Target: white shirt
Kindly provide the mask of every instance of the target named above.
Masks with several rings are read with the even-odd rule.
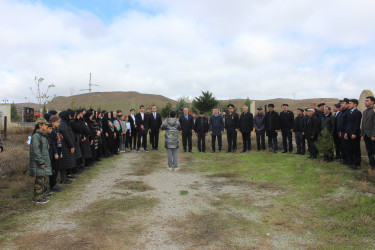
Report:
[[[144,113],[141,113],[142,120],[144,120]]]
[[[131,129],[130,122],[126,122],[126,126],[128,129],[131,134]]]

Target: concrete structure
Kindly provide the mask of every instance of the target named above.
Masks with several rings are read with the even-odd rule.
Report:
[[[363,90],[358,100],[359,100],[358,110],[359,109],[362,113],[366,108],[364,102],[367,96],[374,96],[373,92],[370,90]]]
[[[2,129],[4,126],[4,118],[6,115],[8,120],[8,124],[10,123],[11,115],[11,104],[0,104],[0,128]]]

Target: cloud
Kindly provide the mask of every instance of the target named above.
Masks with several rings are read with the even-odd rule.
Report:
[[[296,98],[327,97],[357,97],[363,89],[371,89],[373,85],[375,62],[375,52],[372,45],[375,37],[374,21],[375,2],[371,1],[294,1],[290,0],[242,1],[177,1],[167,0],[139,1],[137,5],[155,11],[143,12],[140,8],[127,10],[112,18],[112,22],[105,22],[88,10],[50,7],[42,2],[0,0],[0,95],[16,101],[23,101],[25,96],[31,96],[27,89],[33,84],[34,75],[40,76],[57,86],[55,90],[57,95],[79,94],[81,89],[87,89],[89,73],[93,72],[93,83],[100,85],[93,91],[135,91],[158,94],[176,99],[180,96],[198,96],[201,90],[210,90],[219,98],[239,98],[264,99],[281,97],[290,98],[295,94]]]

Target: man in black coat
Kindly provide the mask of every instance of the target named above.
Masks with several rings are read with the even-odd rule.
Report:
[[[325,106],[324,109],[324,116],[322,117],[321,131],[325,130],[326,129],[330,138],[332,136],[333,126],[331,117],[332,117],[331,109],[329,106]],[[327,147],[324,151],[324,155],[323,157],[324,161],[329,162],[333,161],[333,146],[332,144],[328,146]],[[323,136],[323,132],[321,134],[321,136]]]
[[[183,109],[183,114],[180,116],[179,121],[181,126],[182,140],[184,153],[185,152],[187,151],[187,146],[188,144],[188,149],[191,154],[192,152],[192,133],[194,133],[194,120],[193,118],[189,113],[188,107]]]
[[[196,134],[198,137],[198,151],[201,152],[206,152],[205,137],[208,133],[209,127],[208,120],[205,116],[205,115],[204,111],[200,111],[200,116],[197,118],[196,118],[194,130]]]
[[[235,152],[237,148],[237,133],[239,126],[239,118],[238,114],[234,112],[234,105],[230,104],[226,107],[228,108],[228,112],[225,116],[225,128],[227,132],[228,149],[227,153],[232,152],[232,148],[234,153]]]
[[[152,150],[158,150],[159,133],[161,129],[162,121],[161,116],[158,112],[157,114],[157,108],[154,104],[154,106],[152,106],[152,112],[149,117],[150,119],[150,126],[149,130],[150,134],[150,141],[152,146]]]
[[[273,150],[274,153],[277,153],[278,148],[278,144],[277,137],[280,127],[280,118],[278,113],[274,111],[274,104],[269,104],[268,107],[268,111],[265,116],[265,124],[266,134],[268,138],[268,146],[269,150]]]
[[[306,148],[305,136],[303,134],[305,126],[305,117],[303,113],[305,111],[299,107],[297,110],[297,115],[294,121],[293,128],[293,132],[295,136],[296,146],[297,146],[297,150],[296,154],[299,154],[304,155],[306,150],[305,148]]]
[[[306,125],[304,131],[304,136],[306,137],[308,144],[308,148],[310,153],[310,157],[309,158],[313,159],[317,158],[318,152],[318,151],[315,144],[317,140],[319,133],[319,121],[318,117],[314,115],[315,111],[314,109],[308,109],[307,112]]]
[[[358,100],[356,99],[351,99],[349,102],[349,110],[346,131],[345,129],[344,139],[348,141],[350,157],[350,167],[353,169],[357,170],[361,163],[361,159],[360,138],[361,132],[360,127],[362,118],[362,114],[357,108],[358,104]]]
[[[138,130],[136,125],[135,116],[135,111],[134,109],[130,109],[130,113],[128,117],[128,120],[130,124],[131,130],[131,137],[129,139],[129,144],[130,150],[135,149],[136,149],[136,145],[138,136],[137,130]]]
[[[341,111],[341,105],[340,103],[333,105],[333,109],[334,115],[331,116],[332,132],[331,130],[332,134],[335,148],[335,158],[336,160],[341,158],[341,153],[342,151],[341,146],[340,139],[337,132],[337,119]]]
[[[139,113],[137,113],[135,117],[137,129],[138,136],[137,141],[137,152],[141,152],[140,151],[141,144],[144,149],[145,152],[148,152],[147,145],[147,135],[149,128],[149,114],[148,116],[145,112],[144,114],[144,105],[141,105],[139,109]]]
[[[348,117],[350,110],[348,109],[349,105],[349,99],[345,98],[341,101],[341,111],[337,117],[337,132],[338,136],[340,139],[342,160],[343,164],[348,165],[350,164],[350,162],[349,141],[344,138],[345,132],[347,127],[347,123]]]
[[[253,119],[254,121],[254,128],[256,133],[257,149],[258,151],[263,150],[264,152],[265,148],[265,116],[263,112],[263,108],[261,106],[257,108],[258,112],[254,117]]]
[[[292,133],[294,122],[294,116],[293,112],[289,110],[289,105],[287,104],[283,104],[283,112],[280,113],[280,128],[282,133],[283,149],[283,153],[287,153],[288,151],[288,144],[289,146],[289,152],[290,154],[293,150],[292,137]]]
[[[254,124],[253,114],[248,111],[248,107],[247,106],[243,106],[242,109],[243,113],[240,115],[239,124],[239,130],[240,130],[242,134],[243,144],[243,150],[242,152],[250,151],[251,149],[251,133],[253,129],[253,122]]]
[[[368,154],[369,164],[372,170],[375,170],[375,157],[374,159],[375,151],[375,109],[374,111],[375,98],[372,96],[367,96],[364,102],[366,107],[366,109],[363,113],[362,125],[361,130],[361,140],[365,142],[366,148]]]
[[[209,130],[211,134],[212,138],[211,137],[212,143],[212,153],[216,152],[215,151],[215,149],[216,137],[218,140],[218,144],[219,152],[221,152],[222,148],[222,135],[224,131],[224,123],[223,118],[220,114],[219,116],[219,111],[216,107],[214,110],[213,108],[213,114],[210,118],[209,123]]]

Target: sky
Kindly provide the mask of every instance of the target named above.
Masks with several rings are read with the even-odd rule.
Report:
[[[200,95],[202,91],[211,91],[217,99],[249,98],[259,100],[277,98],[303,99],[308,98],[358,98],[363,89],[375,90],[375,0],[261,0],[204,0],[200,1],[180,0],[0,0],[0,101],[16,102],[35,101],[30,89],[35,87],[34,76],[44,78],[42,86],[54,84],[51,94],[66,96],[87,93],[89,74],[92,73],[92,83],[100,86],[93,87],[93,91],[135,91],[143,93],[158,94],[174,99],[184,96],[192,98]]]

